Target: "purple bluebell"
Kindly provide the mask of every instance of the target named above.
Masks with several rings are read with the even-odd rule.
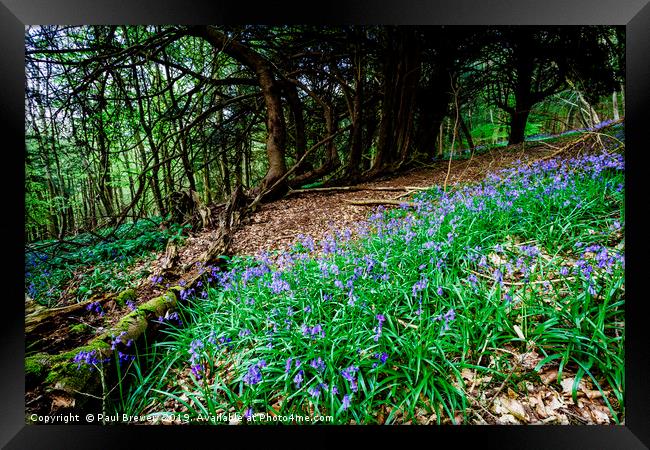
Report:
[[[262,374],[259,367],[259,364],[255,364],[250,366],[247,373],[243,378],[244,383],[251,385],[259,384],[262,380]]]
[[[303,377],[304,371],[302,370],[300,370],[296,375],[293,380],[296,386],[296,388],[300,388],[303,381]]]
[[[317,398],[320,396],[320,388],[321,387],[318,386],[308,389],[308,392],[312,397]]]
[[[326,367],[324,362],[321,357],[318,357],[318,358],[311,361],[310,365],[319,372],[323,372],[324,371]]]

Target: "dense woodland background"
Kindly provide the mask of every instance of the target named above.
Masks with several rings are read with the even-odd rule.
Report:
[[[625,421],[625,156],[625,39],[623,27],[273,26],[31,26],[26,28],[25,406],[27,414],[109,412],[119,417],[184,413],[187,423],[205,423],[205,413],[331,415],[334,423],[619,424]]]
[[[26,28],[26,241],[61,240],[76,234],[135,222],[139,218],[160,217],[173,223],[182,221],[179,203],[223,203],[240,186],[250,202],[275,198],[292,188],[325,184],[350,184],[448,156],[452,152],[498,144],[517,144],[541,134],[555,134],[623,116],[624,28],[599,26],[567,27],[438,27],[352,26],[348,27],[262,26],[217,27],[209,26],[35,26]]]

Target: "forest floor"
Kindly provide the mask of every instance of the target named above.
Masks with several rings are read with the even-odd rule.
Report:
[[[438,160],[428,165],[359,185],[357,190],[300,192],[271,203],[264,204],[235,231],[230,250],[235,255],[255,256],[288,250],[303,236],[309,236],[318,243],[328,235],[353,231],[377,208],[376,204],[367,205],[353,204],[348,202],[370,200],[408,201],[407,195],[416,191],[407,189],[478,182],[490,174],[505,168],[526,164],[558,154],[558,147],[534,141],[525,145],[497,148],[485,153],[473,155],[470,159]],[[579,381],[580,402],[576,404],[570,401],[573,379],[567,372],[560,391],[551,382],[558,370],[551,368],[540,374],[542,384],[529,386],[528,391],[535,394],[522,397],[509,390],[503,392],[504,383],[480,394],[491,398],[492,411],[477,411],[475,423],[612,423],[611,416],[600,395],[588,382]],[[198,275],[199,267],[193,264],[217,236],[217,229],[205,229],[198,232],[191,232],[178,252],[177,270],[159,283],[152,283],[149,278],[143,278],[135,288],[135,307],[165,292],[167,288]],[[104,313],[101,318],[90,315],[81,321],[89,324],[94,331],[91,335],[72,336],[69,328],[80,320],[67,324],[60,322],[54,324],[43,351],[52,354],[77,347],[119,321],[129,310],[110,301],[104,304]],[[512,355],[515,366],[530,369],[542,359],[534,350],[520,355],[512,349],[502,349]],[[159,273],[164,255],[162,251],[151,261],[140,263],[132,270],[140,271],[145,267],[151,273]],[[487,381],[472,378],[477,375],[469,370],[463,372],[463,378],[474,387]],[[573,146],[560,156],[569,157],[586,150],[579,146]],[[382,188],[404,188],[405,190],[382,190]],[[37,397],[27,392],[27,400]],[[398,205],[387,204],[385,208],[394,208]]]

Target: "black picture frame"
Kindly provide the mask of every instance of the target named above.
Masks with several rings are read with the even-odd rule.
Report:
[[[3,216],[0,225],[6,268],[0,273],[4,274],[1,337],[2,364],[0,390],[0,445],[9,449],[67,448],[130,448],[143,437],[149,447],[195,446],[197,438],[213,445],[222,445],[224,437],[248,448],[251,438],[268,446],[310,446],[332,439],[331,445],[350,442],[351,434],[361,433],[366,438],[396,440],[398,444],[435,446],[444,445],[440,438],[450,439],[454,445],[467,444],[482,448],[534,448],[637,449],[650,447],[650,392],[646,378],[650,373],[650,355],[647,336],[644,290],[644,204],[643,155],[650,151],[644,141],[644,121],[650,100],[650,0],[519,0],[469,1],[365,0],[354,2],[334,1],[318,4],[291,1],[241,2],[181,0],[112,1],[52,0],[0,0],[0,122],[7,128],[0,141],[2,161],[8,161],[2,170]],[[387,427],[271,427],[159,427],[68,425],[26,425],[24,410],[24,314],[21,289],[24,224],[23,169],[24,157],[24,26],[31,24],[177,24],[202,23],[225,24],[334,24],[557,25],[626,25],[626,147],[626,286],[629,296],[626,306],[626,425],[616,426],[533,426]]]

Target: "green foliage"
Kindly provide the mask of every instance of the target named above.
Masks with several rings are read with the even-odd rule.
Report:
[[[67,289],[72,296],[81,301],[102,292],[117,292],[129,287],[147,273],[130,272],[131,267],[137,262],[149,257],[152,253],[162,251],[169,239],[179,242],[183,240],[182,234],[185,228],[175,224],[164,230],[159,229],[161,218],[154,218],[123,225],[117,230],[106,228],[97,233],[107,239],[96,243],[96,237],[89,234],[80,234],[70,241],[59,245],[52,240],[33,244],[26,255],[25,268],[25,284],[27,292],[34,300],[42,304],[52,306],[58,302]]]

